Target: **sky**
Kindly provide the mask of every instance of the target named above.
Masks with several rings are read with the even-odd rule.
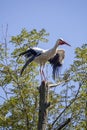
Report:
[[[80,46],[84,43],[87,43],[87,0],[0,0],[0,38],[1,40],[2,32],[2,24],[4,29],[5,30],[7,23],[8,25],[8,36],[10,40],[11,36],[15,36],[19,34],[23,28],[25,28],[29,31],[31,31],[33,29],[37,29],[37,31],[41,30],[43,27],[46,31],[46,32],[50,34],[48,37],[49,42],[47,43],[42,43],[39,45],[38,46],[43,48],[44,49],[48,49],[54,46],[55,43],[58,38],[62,38],[70,44],[71,44],[71,47],[65,46],[61,46],[60,48],[64,49],[66,53],[65,57],[64,68],[64,69],[68,69],[68,68],[73,62],[75,56],[74,52],[76,47],[82,47]]]

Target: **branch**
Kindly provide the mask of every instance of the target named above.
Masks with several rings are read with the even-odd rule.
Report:
[[[6,101],[6,100],[7,99],[2,96],[0,96],[0,98],[1,98]]]
[[[62,84],[66,84],[65,83],[71,80],[70,77],[69,79],[61,81],[61,82],[53,84],[54,83],[48,83],[48,86],[51,88],[56,87]]]
[[[6,30],[4,34],[3,28],[3,24],[2,27],[2,31],[3,37],[5,48],[5,60],[7,65],[7,39],[8,27],[8,23],[6,26]]]
[[[81,83],[79,83],[79,87],[74,99],[72,101],[69,105],[65,107],[65,108],[60,114],[54,121],[52,124],[52,128],[56,122],[60,117],[66,110],[67,109],[73,104],[77,97],[81,87]]]
[[[60,125],[56,130],[60,130],[64,127],[69,123],[70,123],[71,119],[72,118],[68,118],[66,121],[61,124]]]

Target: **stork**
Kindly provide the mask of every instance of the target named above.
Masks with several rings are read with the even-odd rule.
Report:
[[[42,79],[46,80],[44,72],[44,67],[47,61],[48,62],[52,65],[53,72],[52,70],[54,80],[56,75],[58,71],[58,69],[61,65],[62,67],[63,60],[65,55],[65,51],[63,50],[59,50],[56,48],[60,45],[65,45],[72,46],[66,42],[62,39],[58,39],[56,42],[56,43],[52,49],[46,50],[40,48],[34,47],[31,48],[31,47],[26,51],[19,54],[19,56],[25,55],[23,56],[27,57],[27,60],[23,67],[21,71],[21,76],[23,72],[28,65],[29,64],[33,61],[37,62],[40,66],[41,81],[42,80],[44,80]]]

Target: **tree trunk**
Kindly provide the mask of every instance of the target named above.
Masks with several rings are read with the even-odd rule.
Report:
[[[39,89],[40,94],[39,103],[39,113],[38,126],[38,130],[46,130],[47,126],[47,122],[48,112],[47,108],[51,105],[50,104],[48,101],[49,98],[48,85],[46,82],[42,81],[41,85]]]

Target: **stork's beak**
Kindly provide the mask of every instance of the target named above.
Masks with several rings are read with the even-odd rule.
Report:
[[[65,41],[62,41],[65,42],[63,43],[69,46],[72,46]]]

